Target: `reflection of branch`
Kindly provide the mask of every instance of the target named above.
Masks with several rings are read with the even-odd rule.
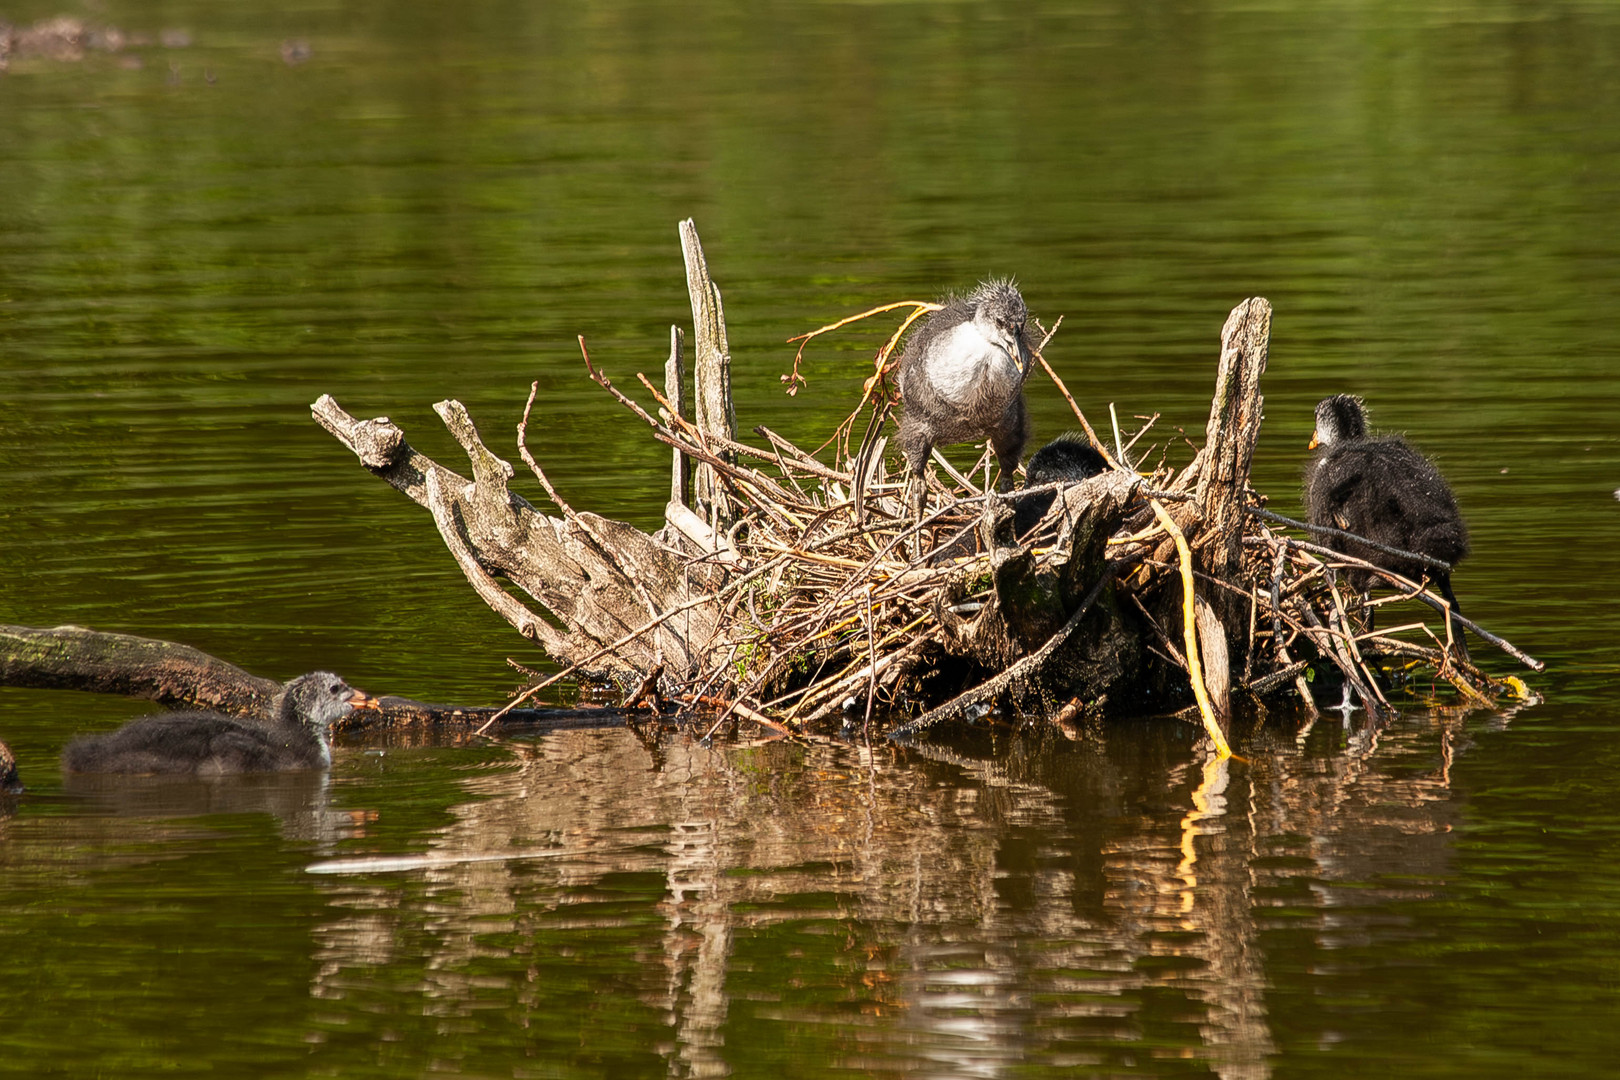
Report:
[[[1218,819],[1225,814],[1226,803],[1222,795],[1228,786],[1230,754],[1224,757],[1218,754],[1204,762],[1201,781],[1191,795],[1193,807],[1180,821],[1182,858],[1177,871],[1185,886],[1181,899],[1182,911],[1189,912],[1193,909],[1198,882],[1194,869],[1198,858],[1194,840],[1199,833],[1213,830],[1200,830],[1199,823],[1208,819]]]

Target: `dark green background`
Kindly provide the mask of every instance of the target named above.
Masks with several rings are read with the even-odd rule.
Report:
[[[530,648],[471,595],[422,511],[368,475],[307,414],[321,392],[362,416],[389,414],[426,453],[457,460],[429,405],[455,396],[504,455],[532,379],[542,386],[530,443],[572,503],[652,526],[665,498],[667,454],[585,378],[574,335],[620,383],[661,368],[670,323],[688,319],[675,221],[694,216],[727,303],[740,419],[815,441],[850,408],[880,328],[813,346],[806,392],[783,396],[791,336],[862,308],[1016,273],[1034,314],[1064,327],[1046,352],[1094,420],[1155,412],[1200,437],[1222,320],[1246,295],[1276,307],[1257,484],[1292,509],[1314,401],[1334,391],[1365,394],[1376,426],[1407,432],[1452,478],[1476,546],[1455,582],[1469,613],[1547,662],[1546,705],[1514,715],[1415,712],[1381,733],[1326,720],[1304,735],[1269,729],[1205,789],[1191,732],[1169,720],[1119,728],[1101,745],[987,741],[924,758],[836,746],[646,750],[622,732],[483,745],[340,745],[330,783],[274,778],[235,791],[155,784],[64,792],[54,758],[73,732],[110,729],[141,706],[88,696],[0,690],[0,726],[33,789],[0,824],[0,980],[10,1066],[36,1073],[256,1072],[260,1075],[822,1075],[829,1072],[1485,1076],[1597,1074],[1619,1052],[1620,886],[1613,819],[1620,458],[1620,10],[1609,3],[1110,4],[290,4],[111,3],[76,13],[137,32],[186,29],[189,47],[140,46],[67,64],[15,57],[0,93],[0,622],[83,625],[184,641],[270,676],[331,667],[372,691],[498,702]],[[555,848],[547,858],[355,876],[303,872],[328,856]],[[1041,381],[1029,401],[1041,436],[1066,427],[1067,406]],[[0,14],[22,25],[61,9],[16,3]],[[309,42],[308,63],[282,63],[287,39]]]

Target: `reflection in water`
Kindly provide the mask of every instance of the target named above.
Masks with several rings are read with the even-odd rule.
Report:
[[[301,770],[288,772],[207,777],[172,775],[63,774],[63,792],[80,801],[80,809],[89,814],[152,820],[191,818],[215,815],[258,814],[275,818],[282,838],[327,845],[362,831],[356,815],[330,807],[330,776],[322,770]]]
[[[313,994],[337,1007],[415,970],[424,1008],[475,1034],[491,1012],[542,1029],[563,1021],[543,987],[568,967],[613,968],[586,953],[623,945],[635,963],[590,985],[602,1011],[667,1030],[653,1040],[674,1075],[723,1076],[770,1052],[782,1022],[823,1024],[827,1067],[974,1077],[1008,1075],[1025,1063],[1158,1070],[1153,1061],[1200,1061],[1223,1077],[1267,1077],[1276,1048],[1268,1023],[1265,927],[1277,919],[1314,923],[1316,949],[1382,932],[1392,918],[1383,902],[1438,889],[1450,868],[1448,768],[1462,736],[1463,716],[1433,712],[1373,732],[1324,724],[1302,733],[1263,731],[1247,761],[1206,761],[1189,733],[1149,725],[1068,742],[1029,737],[965,749],[879,750],[825,743],[706,747],[679,736],[659,741],[656,758],[628,732],[567,733],[513,746],[514,771],[479,773],[423,853],[366,857],[364,840],[317,864],[332,916],[317,930]]]

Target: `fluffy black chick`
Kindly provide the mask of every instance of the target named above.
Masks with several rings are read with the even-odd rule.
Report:
[[[108,735],[83,737],[68,745],[61,761],[66,772],[95,773],[214,775],[330,767],[331,759],[329,736],[331,725],[357,708],[379,708],[376,700],[348,686],[340,677],[323,671],[299,677],[288,684],[275,704],[275,719],[267,724],[210,711],[171,712],[140,718]]]
[[[1428,556],[1455,565],[1470,552],[1467,530],[1450,487],[1433,464],[1398,435],[1368,437],[1364,402],[1350,395],[1338,395],[1322,400],[1315,409],[1316,426],[1310,446],[1315,452],[1305,474],[1304,496],[1310,524],[1336,528],[1394,548]],[[1451,589],[1450,574],[1415,560],[1403,558],[1330,534],[1323,541],[1334,550],[1364,560],[1419,582],[1426,574],[1454,609],[1461,610]],[[1366,591],[1374,579],[1368,571],[1351,569],[1347,575],[1353,586]],[[1460,624],[1452,624],[1452,638],[1466,656]]]
[[[1026,469],[1026,488],[1059,481],[1073,484],[1107,471],[1107,462],[1082,433],[1070,431],[1059,435],[1033,454]],[[1015,502],[1015,534],[1022,539],[1044,518],[1057,496],[1058,491],[1047,491],[1018,496]]]

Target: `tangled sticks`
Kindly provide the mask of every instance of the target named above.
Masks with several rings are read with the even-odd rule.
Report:
[[[757,445],[739,440],[729,396],[729,354],[719,300],[689,221],[681,226],[698,333],[694,399],[709,402],[695,421],[685,417],[683,334],[673,329],[664,390],[639,377],[656,406],[642,406],[585,356],[588,374],[676,454],[665,525],[652,535],[573,507],[558,493],[526,445],[528,410],[518,432],[518,451],[557,509],[549,515],[507,488],[515,470],[487,449],[459,403],[435,406],[470,458],[472,482],[415,453],[388,421],[358,421],[325,396],[314,407],[315,416],[374,472],[427,507],[475,591],[562,667],[518,700],[568,677],[616,683],[641,709],[702,711],[708,729],[734,716],[769,727],[878,724],[905,735],[1001,706],[1023,715],[1158,711],[1193,697],[1218,748],[1237,699],[1277,700],[1292,694],[1313,708],[1306,670],[1337,672],[1374,710],[1388,707],[1383,685],[1418,670],[1450,684],[1472,701],[1522,690],[1466,662],[1419,621],[1369,635],[1334,577],[1359,562],[1281,532],[1248,481],[1262,413],[1259,386],[1269,341],[1270,305],[1257,297],[1237,307],[1223,330],[1221,359],[1204,446],[1185,468],[1138,472],[1099,446],[1114,468],[1075,485],[1044,485],[1056,495],[1041,527],[1020,544],[1011,501],[951,469],[949,482],[933,478],[921,518],[913,517],[884,458],[891,338],[868,381],[866,437],[853,445],[860,409],[845,422],[829,463],[762,426]],[[1403,598],[1446,606],[1420,585],[1373,568]],[[514,583],[542,610],[537,611],[501,586],[498,577]]]

